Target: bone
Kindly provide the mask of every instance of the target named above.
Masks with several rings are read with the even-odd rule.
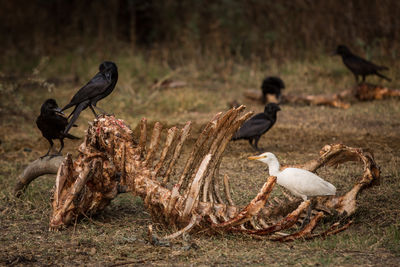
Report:
[[[209,132],[211,131],[212,125],[214,125],[216,120],[223,114],[219,113],[214,116],[214,117],[205,127],[200,135],[196,141],[196,142],[187,161],[186,162],[184,169],[177,183],[181,186],[181,190],[185,189],[187,184],[189,183],[189,177],[190,179],[192,173],[195,168],[193,164],[197,155],[201,150],[201,148],[206,140],[210,137]]]
[[[208,149],[208,153],[215,155],[210,166],[210,169],[204,183],[203,190],[203,202],[207,202],[207,196],[211,195],[208,194],[209,186],[214,175],[214,171],[216,167],[216,163],[217,163],[219,159],[218,155],[216,155],[216,151],[224,137],[226,132],[224,130],[230,127],[232,123],[236,116],[235,115],[239,112],[239,108],[237,109],[232,109],[227,112],[217,123],[213,132],[214,138],[211,144]]]
[[[132,139],[132,133],[122,120],[117,120],[112,116],[104,116],[94,122],[89,128],[84,142],[79,148],[79,156],[75,159],[69,158],[69,163],[59,172],[58,189],[52,204],[51,229],[57,229],[70,224],[81,214],[94,214],[104,209],[119,192],[118,188],[125,188],[124,192],[129,192],[142,198],[147,209],[153,219],[174,229],[180,229],[174,237],[180,236],[182,232],[205,231],[210,233],[236,231],[255,235],[266,235],[271,241],[288,241],[318,237],[322,237],[340,232],[348,228],[349,217],[341,217],[342,228],[336,223],[327,231],[311,234],[322,216],[328,217],[332,214],[354,212],[357,207],[356,197],[367,188],[379,182],[380,171],[370,151],[338,144],[325,145],[317,159],[303,164],[314,171],[323,166],[331,167],[351,160],[364,165],[363,172],[351,190],[342,196],[319,197],[315,200],[318,207],[322,207],[321,212],[312,211],[315,215],[306,228],[295,233],[278,232],[285,238],[277,239],[277,232],[288,229],[298,222],[306,204],[301,204],[299,200],[292,201],[284,199],[266,204],[276,182],[270,176],[266,183],[254,199],[246,207],[236,206],[231,199],[228,178],[224,177],[225,198],[218,200],[216,183],[219,178],[219,168],[223,153],[233,133],[251,113],[240,115],[238,110],[230,111],[228,116],[218,114],[207,125],[198,139],[184,166],[188,169],[183,171],[175,185],[169,189],[153,178],[154,167],[140,156],[140,141],[137,145]],[[172,166],[168,160],[173,152],[177,159],[181,153],[177,148],[183,137],[183,128],[172,141],[165,158],[161,150],[162,166]],[[149,161],[154,156],[159,138],[157,127],[155,127],[150,147],[146,156]],[[207,191],[207,202],[201,201],[201,190],[204,186],[206,177],[211,177]],[[192,224],[193,215],[199,215],[199,223]],[[164,178],[163,167],[159,173],[159,178]],[[187,186],[183,193],[182,187],[185,182]],[[226,200],[228,204],[222,203]]]
[[[221,196],[220,191],[219,184],[220,176],[219,172],[219,168],[221,161],[221,159],[219,159],[216,169],[215,169],[212,181],[213,186],[212,195],[213,195],[216,202],[221,204],[225,204],[225,202]]]
[[[146,149],[147,135],[147,120],[148,119],[144,118],[141,120],[140,129],[139,147],[140,154],[143,159],[144,155]]]
[[[212,179],[214,179],[213,174],[218,165],[216,164],[220,159],[224,150],[231,139],[232,136],[237,130],[244,121],[252,115],[251,112],[244,115],[235,121],[233,121],[233,118],[226,119],[225,121],[232,124],[225,125],[221,124],[221,126],[225,126],[225,132],[218,134],[213,144],[210,149],[211,154],[215,155],[212,163],[210,167],[209,175],[206,178],[205,183],[203,189],[203,201],[205,202],[207,201],[206,197],[205,197]],[[236,112],[231,115],[233,116],[237,116],[244,106],[241,106],[235,110]]]
[[[151,166],[156,150],[157,150],[160,139],[161,132],[163,127],[161,123],[157,122],[154,125],[153,132],[150,144],[149,149],[146,156],[145,163],[147,166]]]
[[[256,216],[260,210],[264,207],[273,188],[276,182],[276,177],[270,176],[260,191],[254,199],[234,218],[226,222],[217,225],[213,225],[213,227],[218,228],[225,228],[230,227],[244,223],[251,219],[251,217]]]
[[[201,221],[202,217],[198,215],[194,214],[193,214],[189,223],[189,224],[180,230],[170,235],[166,236],[161,239],[166,240],[174,239],[182,235],[187,232],[188,232],[193,228]]]
[[[207,154],[202,161],[200,166],[192,183],[189,188],[190,188],[190,190],[187,195],[185,203],[186,202],[184,210],[182,215],[184,218],[188,216],[191,212],[195,203],[198,199],[199,191],[200,191],[200,187],[209,163],[211,158],[211,154]]]
[[[82,172],[78,175],[78,177],[75,181],[71,189],[71,191],[66,198],[64,202],[65,203],[60,203],[59,199],[57,198],[55,203],[57,204],[55,205],[62,205],[62,209],[60,210],[69,210],[70,206],[73,202],[78,196],[80,194],[78,194],[85,185],[86,182],[91,176],[93,168],[97,163],[99,161],[95,161],[90,164],[85,165]],[[57,216],[50,221],[50,228],[54,228],[58,227],[59,224],[63,222],[63,217],[58,212]]]
[[[300,215],[303,212],[307,209],[310,204],[310,201],[303,201],[298,207],[298,208],[289,214],[287,216],[277,223],[270,226],[264,227],[264,229],[258,230],[247,231],[245,232],[249,234],[262,235],[268,235],[275,232],[284,230],[289,228],[293,226],[297,222]]]
[[[72,157],[70,153],[68,153],[65,160],[61,165],[57,173],[56,182],[56,187],[54,195],[56,204],[58,205],[61,191],[64,186],[64,184],[66,181],[66,179],[72,176],[70,172],[71,172],[72,168]]]
[[[315,227],[318,221],[324,216],[323,213],[324,212],[320,212],[316,214],[311,220],[301,231],[294,233],[290,235],[284,236],[278,238],[274,238],[271,240],[284,242],[291,241],[301,238],[306,238],[311,236],[311,232]]]
[[[229,204],[229,205],[234,206],[235,206],[235,205],[232,199],[230,189],[229,178],[227,174],[225,174],[224,177],[224,188],[225,196]]]
[[[175,225],[175,216],[173,216],[172,212],[180,196],[179,193],[179,186],[177,183],[173,188],[171,192],[171,196],[169,201],[168,202],[167,208],[165,211],[165,216],[171,225]]]
[[[173,127],[168,130],[168,131],[166,140],[159,160],[154,169],[154,176],[157,177],[162,167],[163,167],[164,161],[170,149],[176,135],[178,129],[176,128],[178,127]]]
[[[184,143],[189,136],[190,134],[191,126],[191,122],[187,122],[181,131],[180,139],[179,140],[175,148],[173,156],[169,164],[169,166],[165,173],[163,181],[164,186],[169,180],[171,175],[172,174],[176,163],[181,154],[181,150]]]
[[[310,239],[318,237],[325,237],[336,234],[345,230],[348,229],[353,222],[351,219],[349,222],[342,226],[343,227],[337,228],[337,227],[339,224],[339,222],[335,223],[327,230],[321,233],[313,234],[309,237],[306,239]]]

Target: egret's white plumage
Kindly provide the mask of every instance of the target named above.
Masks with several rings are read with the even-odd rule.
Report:
[[[276,176],[278,184],[286,188],[295,195],[307,200],[308,197],[316,196],[329,195],[336,195],[336,190],[335,186],[328,182],[324,180],[315,174],[309,171],[303,169],[295,168],[287,168],[280,172],[280,165],[275,155],[269,152],[267,152],[258,156],[250,157],[248,158],[254,160],[258,160],[265,163],[269,166],[269,172],[270,176]]]

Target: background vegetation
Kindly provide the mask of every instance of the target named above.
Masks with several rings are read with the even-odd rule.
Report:
[[[357,50],[367,53],[367,57],[378,54],[397,57],[400,41],[400,2],[393,0],[326,0],[322,1],[292,0],[277,1],[269,0],[236,0],[198,1],[194,0],[178,1],[136,0],[90,1],[38,0],[28,1],[16,0],[3,2],[0,12],[0,33],[2,37],[2,44],[9,52],[1,54],[2,59],[10,57],[10,53],[38,56],[57,53],[63,50],[76,51],[84,55],[90,54],[94,51],[104,52],[122,45],[133,51],[140,49],[153,50],[163,58],[170,60],[178,55],[185,59],[212,54],[230,58],[244,58],[248,60],[295,57],[310,56],[317,51],[331,51],[338,43],[344,43]]]

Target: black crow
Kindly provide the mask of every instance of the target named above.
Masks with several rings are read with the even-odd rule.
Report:
[[[265,78],[262,83],[261,88],[263,96],[262,100],[265,105],[266,101],[266,94],[274,94],[276,97],[278,101],[280,101],[281,95],[281,90],[285,88],[284,82],[279,77],[275,77],[271,76]]]
[[[374,74],[391,82],[391,79],[379,73],[378,71],[383,70],[388,70],[388,67],[375,65],[375,64],[364,59],[358,56],[353,54],[347,47],[343,45],[339,45],[334,53],[336,55],[341,55],[343,62],[348,69],[354,74],[357,85],[358,83],[358,76],[361,75],[362,77],[362,82],[365,82],[365,76]]]
[[[43,137],[47,139],[50,144],[50,148],[45,155],[40,158],[42,158],[48,155],[53,147],[53,143],[52,139],[59,139],[61,146],[57,154],[51,156],[60,155],[64,145],[63,138],[75,139],[79,139],[79,138],[67,133],[63,133],[68,123],[67,117],[66,119],[61,112],[61,110],[54,99],[47,99],[41,107],[41,112],[36,121],[37,126],[42,133]]]
[[[276,116],[278,111],[282,109],[275,103],[268,103],[265,107],[264,112],[257,114],[245,122],[237,132],[233,135],[232,140],[247,139],[252,147],[259,151],[261,150],[258,147],[258,142],[261,136],[265,133],[275,124],[277,116]],[[255,142],[253,146],[253,138]]]
[[[97,117],[94,107],[105,113],[105,112],[96,106],[97,102],[102,99],[109,95],[113,90],[117,82],[118,78],[118,72],[116,64],[109,61],[105,61],[99,65],[99,72],[84,86],[74,95],[69,104],[68,104],[61,110],[63,111],[75,105],[74,109],[68,117],[69,118],[73,116],[65,130],[66,134],[70,129],[79,116],[82,110],[86,109],[87,107],[91,107],[90,108],[96,117]]]

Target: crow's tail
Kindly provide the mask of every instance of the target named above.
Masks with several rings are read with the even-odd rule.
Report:
[[[72,112],[68,115],[67,119],[71,119],[70,118],[74,113],[77,107],[78,106],[75,106]]]
[[[390,82],[391,80],[391,79],[385,76],[384,75],[377,72],[376,71],[376,75],[384,79],[385,79]]]
[[[73,114],[73,115],[67,126],[64,131],[64,134],[67,134],[70,129],[74,124],[74,123],[78,118],[82,110],[86,108],[88,104],[89,103],[83,102],[76,106],[73,113],[71,113],[69,117]]]
[[[389,68],[385,66],[378,66],[378,70],[389,70]]]
[[[70,108],[71,107],[75,105],[76,104],[71,104],[71,102],[69,103],[60,110],[63,111]]]

